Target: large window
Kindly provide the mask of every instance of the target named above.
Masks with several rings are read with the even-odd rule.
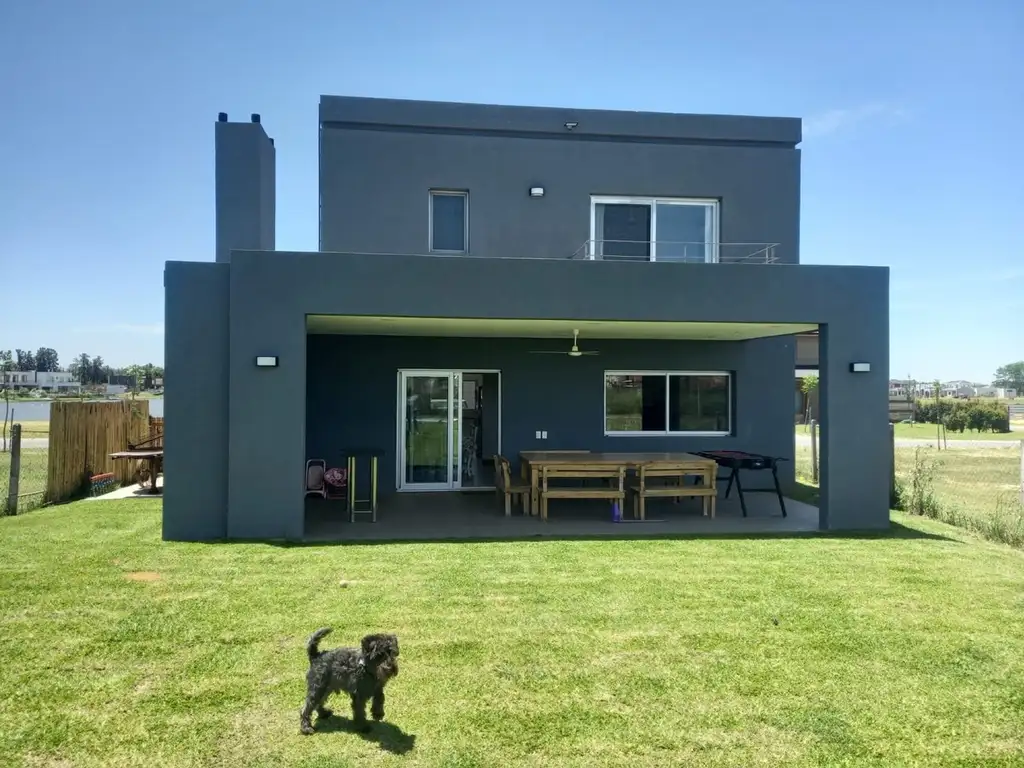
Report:
[[[730,434],[732,430],[732,408],[731,375],[726,372],[605,372],[605,435],[698,435],[721,436]]]
[[[431,252],[448,253],[466,253],[468,249],[468,193],[464,191],[454,191],[432,190],[430,194],[429,229],[429,247]]]
[[[718,260],[718,202],[714,200],[663,198],[628,198],[592,197],[590,257],[600,259],[626,259],[672,261],[714,262]]]

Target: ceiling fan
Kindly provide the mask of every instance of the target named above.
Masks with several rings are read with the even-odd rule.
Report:
[[[532,354],[564,354],[573,357],[578,357],[586,355],[599,355],[598,351],[583,351],[578,348],[578,330],[573,330],[573,343],[571,347],[568,351],[540,350],[531,351]]]

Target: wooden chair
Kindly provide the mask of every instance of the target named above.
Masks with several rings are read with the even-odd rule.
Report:
[[[641,464],[637,472],[637,481],[628,488],[633,495],[633,517],[641,520],[645,519],[645,502],[648,497],[670,497],[677,501],[682,497],[702,497],[703,516],[715,517],[717,492],[716,480],[717,468],[697,468],[690,464],[681,464],[674,462],[652,462]],[[687,476],[696,476],[701,482],[696,485],[684,485]]]
[[[512,501],[517,497],[525,515],[527,511],[528,498],[531,490],[529,484],[512,485],[510,463],[506,457],[499,455],[494,455],[496,489],[499,495],[503,496],[505,516],[511,516]]]

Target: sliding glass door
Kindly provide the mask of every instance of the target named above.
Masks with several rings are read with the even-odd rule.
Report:
[[[496,371],[474,371],[408,370],[399,372],[398,490],[418,491],[494,488],[492,456],[500,451],[500,374]]]
[[[402,395],[402,409],[400,449],[400,489],[441,490],[452,488],[457,466],[452,457],[457,451],[458,412],[455,406],[457,402],[458,376],[452,372],[434,371],[401,372],[400,391]]]

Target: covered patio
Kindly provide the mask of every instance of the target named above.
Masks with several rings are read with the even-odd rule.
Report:
[[[773,494],[750,494],[746,496],[748,515],[743,518],[737,496],[733,493],[726,500],[720,492],[715,518],[702,516],[699,499],[683,499],[678,505],[667,499],[650,500],[645,521],[635,522],[628,518],[620,522],[612,522],[609,504],[598,500],[559,500],[552,502],[549,519],[545,523],[535,516],[524,516],[518,507],[509,518],[504,515],[502,503],[494,492],[437,493],[393,494],[380,502],[376,524],[363,514],[351,523],[342,501],[311,498],[305,502],[305,542],[441,541],[504,540],[543,538],[632,538],[670,536],[704,536],[733,535],[762,536],[811,533],[820,530],[818,507],[786,497],[787,517],[782,517],[778,501]]]
[[[322,458],[333,468],[346,452],[371,448],[379,457],[380,518],[333,536],[402,539],[430,529],[442,537],[476,526],[455,486],[487,479],[462,459],[500,453],[516,464],[521,452],[579,449],[608,453],[742,451],[789,459],[778,471],[784,494],[792,490],[794,336],[817,327],[820,334],[820,503],[807,528],[832,531],[886,528],[889,524],[888,351],[888,270],[877,268],[824,266],[589,262],[532,258],[428,258],[414,255],[314,254],[247,251],[234,253],[229,266],[174,263],[165,275],[169,294],[190,298],[173,302],[167,325],[182,343],[169,345],[168,360],[187,368],[196,354],[206,375],[168,392],[167,473],[193,480],[167,489],[164,507],[164,537],[172,539],[323,539],[322,519],[309,513],[300,489],[307,459]],[[789,518],[732,515],[723,499],[715,522],[674,512],[663,522],[612,524],[597,502],[589,521],[574,521],[555,507],[547,527],[583,532],[673,528],[682,534],[698,526],[799,525],[796,502]],[[532,518],[498,516],[489,501],[473,502],[486,528],[540,532],[542,523]],[[460,396],[470,374],[484,390],[483,400]],[[713,393],[719,405],[689,406],[697,391]],[[479,439],[462,442],[470,422],[479,425]],[[580,355],[571,348],[578,329]],[[768,493],[751,504],[771,504]]]

